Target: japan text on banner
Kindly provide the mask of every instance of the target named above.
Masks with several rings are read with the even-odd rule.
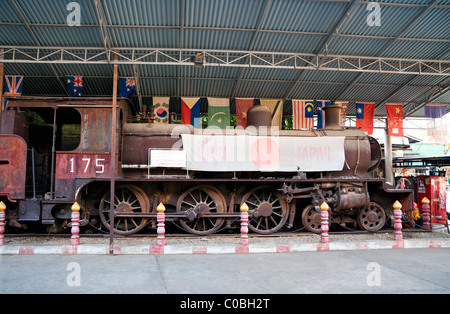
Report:
[[[237,98],[235,99],[236,107],[236,127],[240,127],[245,128],[247,127],[247,113],[250,108],[254,105],[254,98]]]
[[[181,98],[181,124],[190,124],[194,126],[194,128],[201,128],[200,111],[200,98],[190,98],[185,97]]]
[[[268,172],[272,171],[287,172],[296,172],[300,170],[304,172],[323,171],[340,171],[344,168],[345,158],[344,143],[346,137],[273,137],[242,135],[233,136],[194,134],[182,134],[183,149],[186,153],[187,169],[201,171],[257,171]]]
[[[75,76],[67,75],[66,78],[66,83],[68,88],[69,96],[72,97],[80,97],[82,96],[82,92],[83,84],[82,76]]]
[[[317,129],[320,129],[325,128],[325,111],[321,109],[331,104],[331,102],[329,101],[322,100],[318,100],[316,101],[317,109],[317,113],[318,117],[317,122]]]
[[[292,99],[293,121],[293,129],[298,130],[302,129],[311,130],[314,125],[314,108],[312,100],[298,100]]]
[[[133,96],[136,86],[136,82],[134,77],[120,77],[119,80],[119,97],[130,98]]]
[[[169,121],[169,105],[170,97],[153,97],[153,114],[152,116],[154,120],[154,123],[168,123]]]
[[[430,118],[439,118],[445,115],[447,106],[444,104],[429,104],[425,106],[425,117]]]
[[[14,97],[21,96],[23,85],[23,76],[5,76],[5,87],[4,96],[7,97]]]
[[[402,104],[386,104],[386,109],[388,125],[388,135],[391,136],[396,136],[403,137],[403,113]]]
[[[230,103],[228,98],[214,98],[208,97],[208,126],[214,126],[223,129],[230,125]]]
[[[374,134],[373,133],[374,113],[375,107],[375,103],[357,103],[355,104],[356,110],[356,128],[360,128],[363,131],[368,133],[368,135]]]
[[[269,108],[271,113],[272,121],[271,125],[274,126],[281,128],[282,122],[283,104],[283,100],[281,99],[260,99],[261,106],[265,106]]]
[[[339,101],[335,102],[335,105],[340,105],[341,107],[340,115],[341,127],[345,127],[345,123],[347,114],[348,102],[344,102]]]

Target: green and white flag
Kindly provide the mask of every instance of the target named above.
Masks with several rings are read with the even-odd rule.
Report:
[[[230,125],[230,106],[228,98],[212,98],[208,97],[208,126],[216,126],[223,129]]]

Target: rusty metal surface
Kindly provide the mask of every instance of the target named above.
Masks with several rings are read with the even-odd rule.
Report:
[[[247,125],[249,126],[253,126],[257,127],[264,126],[269,128],[271,126],[272,120],[271,113],[269,108],[265,106],[258,105],[256,106],[252,106],[247,112]]]
[[[9,200],[16,200],[25,198],[26,161],[27,155],[27,146],[25,142],[21,137],[14,135],[8,135],[0,134],[0,195],[7,196]]]

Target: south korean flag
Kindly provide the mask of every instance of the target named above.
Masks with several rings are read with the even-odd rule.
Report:
[[[168,97],[154,97],[153,100],[153,113],[154,123],[168,123],[169,121],[169,102],[170,98]]]

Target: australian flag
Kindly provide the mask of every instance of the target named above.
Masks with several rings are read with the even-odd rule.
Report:
[[[5,76],[5,91],[4,96],[7,97],[14,97],[21,96],[23,84],[23,76]]]
[[[68,87],[69,95],[71,97],[78,97],[82,96],[82,92],[83,84],[82,76],[66,76],[66,83]]]
[[[119,97],[131,98],[135,90],[136,84],[135,78],[133,77],[120,77],[119,80]]]

